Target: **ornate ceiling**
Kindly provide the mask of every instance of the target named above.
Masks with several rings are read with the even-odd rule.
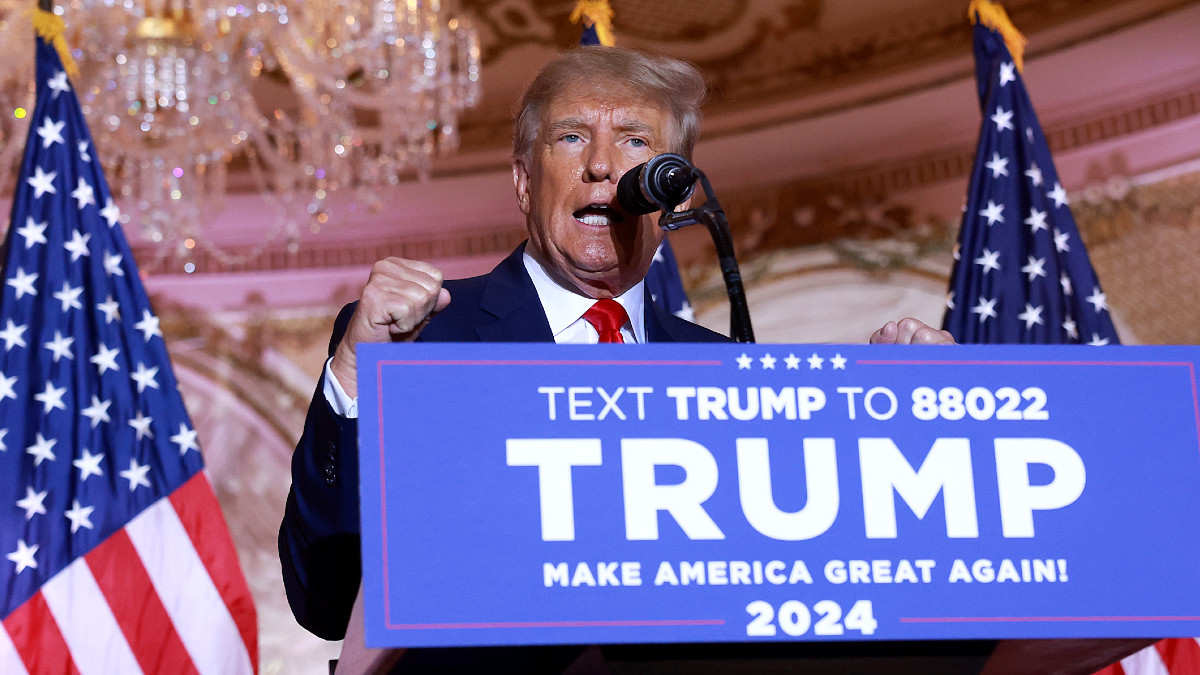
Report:
[[[706,111],[706,138],[832,112],[908,92],[969,74],[971,66],[971,37],[964,0],[655,0],[611,0],[618,45],[664,53],[694,62],[703,69],[712,92]],[[465,116],[463,155],[508,144],[512,105],[535,70],[556,53],[577,44],[580,28],[567,20],[575,0],[460,0],[461,9],[481,30],[484,65],[483,76],[485,93],[482,105]],[[1015,24],[1030,37],[1029,54],[1031,58],[1147,20],[1195,2],[1180,0],[1010,0],[1003,2]],[[476,164],[468,160],[458,161],[459,168]]]

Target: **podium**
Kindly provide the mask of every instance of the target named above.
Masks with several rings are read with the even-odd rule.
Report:
[[[1200,634],[1200,588],[1191,565],[1200,555],[1200,398],[1195,374],[1200,349],[1193,347],[875,347],[836,345],[640,345],[635,350],[580,345],[361,345],[360,350],[360,468],[365,598],[352,626],[366,641],[346,640],[345,672],[370,672],[395,656],[361,649],[362,644],[421,649],[592,644],[575,673],[944,673],[1088,675],[1164,637]]]

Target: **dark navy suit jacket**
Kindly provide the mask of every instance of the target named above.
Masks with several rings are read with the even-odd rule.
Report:
[[[334,640],[343,638],[361,577],[356,420],[337,416],[324,397],[322,376],[308,411],[304,431],[292,458],[292,484],[279,534],[279,551],[287,595],[291,609],[301,625],[322,638]],[[553,336],[535,289],[522,260],[523,244],[487,275],[444,283],[452,298],[446,309],[434,316],[419,336],[420,341],[459,342],[553,342]],[[648,342],[719,342],[729,338],[674,316],[653,303],[647,295],[645,303],[645,329]],[[492,649],[503,657],[534,658],[539,664],[547,658],[557,663],[553,650],[515,650]],[[331,356],[344,333],[355,306],[345,306],[337,318],[329,348]],[[437,654],[439,667],[446,667],[445,658],[468,657],[477,650],[410,650]],[[499,670],[510,672],[556,671],[562,667],[541,668],[521,660]],[[488,655],[489,671],[497,672],[497,654]]]

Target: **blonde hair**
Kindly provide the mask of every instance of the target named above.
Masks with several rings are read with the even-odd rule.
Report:
[[[559,56],[544,67],[530,84],[522,97],[514,126],[513,153],[515,159],[528,163],[540,128],[542,112],[554,98],[570,86],[585,83],[599,88],[627,92],[638,98],[659,104],[670,113],[672,151],[690,159],[699,136],[701,116],[700,107],[708,91],[702,75],[692,64],[669,57],[622,48],[594,45],[575,48]]]

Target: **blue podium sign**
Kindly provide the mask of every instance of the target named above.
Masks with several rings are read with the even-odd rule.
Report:
[[[359,346],[360,470],[367,645],[381,647],[555,644],[1191,636],[1200,631],[1200,408],[1196,380],[1197,347],[891,347],[828,345],[656,345],[404,344]]]

